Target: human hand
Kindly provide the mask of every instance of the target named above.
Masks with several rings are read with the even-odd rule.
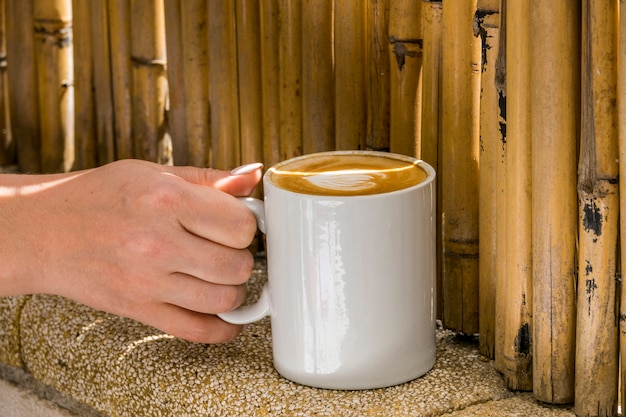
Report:
[[[168,167],[143,161],[122,160],[89,171],[45,176],[5,176],[0,179],[0,227],[5,237],[0,244],[0,259],[11,259],[0,268],[0,294],[25,293],[48,293],[60,295],[101,310],[135,319],[173,335],[195,342],[215,343],[232,340],[243,327],[224,322],[215,315],[236,308],[245,299],[245,285],[253,266],[253,256],[247,248],[256,233],[256,222],[251,212],[236,197],[250,194],[261,178],[261,165],[249,166],[235,175],[222,171],[183,167]]]

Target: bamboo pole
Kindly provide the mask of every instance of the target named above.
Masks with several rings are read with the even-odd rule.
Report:
[[[9,108],[8,81],[7,74],[7,56],[6,33],[6,21],[5,0],[0,0],[0,165],[13,164],[15,156],[15,144],[12,137]]]
[[[19,169],[23,172],[39,172],[41,167],[40,154],[40,125],[38,113],[37,77],[34,56],[34,34],[32,29],[33,13],[33,1],[7,1],[5,5],[6,9],[7,39],[19,39],[19,42],[7,42],[7,63],[10,58],[10,63],[7,67],[8,91],[9,96],[10,120],[13,137],[15,138]]]
[[[507,123],[506,104],[507,100],[506,79],[507,56],[506,52],[507,14],[507,0],[501,0],[501,19],[500,36],[496,61],[496,71],[495,80],[498,99],[498,107],[500,131],[500,143],[496,169],[496,217],[495,221],[497,234],[496,233],[495,298],[495,307],[494,364],[496,369],[504,374],[505,326],[505,316],[499,312],[505,312],[507,307],[506,290],[508,278],[506,257],[507,245],[507,214],[506,207],[507,195],[506,191],[507,179],[507,162],[508,158],[507,143]]]
[[[39,103],[38,109],[41,126],[41,167],[44,172],[67,172],[72,168],[74,160],[73,73],[72,60],[73,51],[72,42],[72,15],[71,0],[34,0],[33,13],[34,21],[36,66]]]
[[[576,173],[579,91],[580,86],[579,69],[579,9],[577,0],[546,0],[530,4],[531,33],[533,37],[531,49],[531,135],[533,155],[532,173],[533,311],[533,389],[536,399],[550,403],[564,403],[573,401],[573,377],[575,348],[577,221]]]
[[[421,124],[423,35],[422,20],[422,1],[400,0],[391,3],[389,13],[389,41],[391,45],[389,49],[390,69],[390,148],[392,152],[414,156],[419,156],[421,148]]]
[[[75,79],[75,160],[74,169],[80,170],[96,166],[96,147],[95,102],[94,68],[92,32],[93,23],[91,13],[91,0],[72,0],[74,45],[74,52],[73,59]]]
[[[115,145],[112,89],[111,54],[108,11],[107,2],[101,1],[91,3],[92,41],[94,78],[96,116],[95,121],[96,126],[97,164],[101,165],[109,163],[115,160]]]
[[[76,156],[74,168],[79,169],[89,168],[113,161],[115,156],[113,129],[113,122],[111,82],[108,12],[106,2],[91,2],[83,0],[73,0],[74,29],[74,55],[75,91],[75,152]]]
[[[159,150],[160,143],[163,139],[165,108],[167,89],[165,68],[166,58],[164,26],[164,14],[163,3],[157,0],[131,0],[130,16],[131,20],[131,50],[132,72],[132,128],[134,157],[156,162],[161,158]]]
[[[497,214],[498,178],[497,171],[501,150],[502,136],[500,131],[499,100],[496,82],[496,64],[499,51],[500,21],[500,0],[479,0],[475,26],[482,40],[482,56],[480,116],[480,136],[481,140],[480,155],[479,186],[479,285],[479,343],[481,353],[487,357],[494,358],[496,306],[497,248],[497,234],[496,223]]]
[[[304,0],[302,4],[302,50],[307,52],[302,55],[302,128],[303,152],[308,153],[331,150],[335,148],[335,140],[334,127],[335,121],[334,94],[333,51],[333,3],[328,1]]]
[[[211,138],[211,127],[209,117],[210,112],[209,105],[209,56],[207,40],[208,36],[208,9],[207,2],[202,0],[187,1],[180,2],[181,10],[183,43],[182,47],[184,63],[182,69],[183,74],[185,74],[183,87],[185,96],[185,100],[182,105],[186,107],[186,112],[187,164],[204,167],[209,166],[209,161]]]
[[[442,210],[443,268],[442,283],[445,302],[444,316],[444,326],[465,333],[477,333],[478,329],[478,163],[479,129],[480,65],[480,42],[473,34],[473,21],[477,6],[477,0],[465,0],[443,4],[442,72],[446,74],[442,86],[442,154],[441,175],[442,187],[447,190],[442,197]]]
[[[441,78],[440,68],[441,64],[442,9],[442,1],[423,0],[422,10],[423,16],[423,79],[422,102],[420,155],[422,159],[438,170],[438,153],[440,130],[440,112]]]
[[[439,163],[440,127],[441,65],[442,8],[441,1],[423,0],[422,10],[423,14],[423,78],[421,128],[421,143],[420,154],[421,158],[432,166],[440,178],[441,172]],[[441,228],[437,227],[436,251],[437,255],[436,293],[437,318],[442,319],[442,312],[444,308],[444,301],[442,295],[442,249]],[[441,207],[442,183],[438,179],[437,184],[437,224],[442,225]]]
[[[209,2],[209,84],[211,132],[211,154],[212,167],[220,169],[229,169],[241,164],[241,150],[239,120],[239,106],[237,78],[237,63],[235,13],[235,5],[232,0],[221,2]]]
[[[262,110],[261,58],[260,49],[260,7],[258,2],[249,2],[245,0],[236,0],[237,59],[239,90],[239,104],[241,139],[241,164],[263,161]]]
[[[281,85],[280,94],[280,122],[281,126],[280,133],[280,153],[281,159],[287,159],[302,154],[303,149],[302,136],[302,88],[301,84],[302,58],[302,36],[301,27],[302,17],[301,12],[303,7],[300,0],[280,0],[280,23],[279,46],[280,74]]]
[[[368,107],[367,120],[366,149],[388,151],[390,147],[390,75],[388,26],[389,0],[373,0],[367,2],[367,63],[368,67],[367,90],[367,101]]]
[[[178,165],[190,165],[204,167],[209,165],[210,132],[209,111],[209,81],[208,32],[208,6],[205,0],[166,0],[165,5],[166,16],[167,52],[170,108],[168,121],[173,142],[174,162]]]
[[[175,165],[190,165],[188,158],[188,140],[186,128],[186,116],[187,110],[184,84],[188,69],[185,68],[183,32],[185,25],[183,21],[183,16],[187,17],[181,10],[184,4],[182,0],[164,0],[165,29],[166,41],[168,92],[169,107],[167,119],[168,129],[172,139],[173,149],[173,157]]]
[[[130,40],[131,36],[130,19],[130,2],[126,0],[108,0],[109,29],[110,39],[111,57],[111,65],[114,131],[116,158],[121,159],[132,158],[134,155],[132,133],[132,102],[133,90]]]
[[[263,160],[266,166],[271,166],[280,161],[280,99],[279,52],[278,48],[280,35],[279,26],[279,0],[263,0],[260,5],[261,20],[260,24],[261,38],[261,68],[262,90],[263,134]]]
[[[507,84],[507,139],[506,230],[507,239],[506,256],[507,281],[505,295],[505,310],[497,313],[505,315],[503,362],[504,377],[508,387],[515,390],[532,390],[532,302],[531,185],[530,93],[528,89],[530,82],[530,39],[529,2],[522,0],[507,0],[507,64],[506,68]]]
[[[618,62],[617,87],[618,123],[618,138],[619,166],[619,175],[622,180],[619,183],[620,209],[620,267],[622,278],[620,287],[619,328],[620,366],[621,367],[620,390],[620,395],[622,415],[626,406],[626,313],[626,286],[624,283],[624,271],[626,271],[626,245],[624,241],[624,236],[626,236],[626,181],[623,180],[626,176],[626,134],[626,65],[622,64],[626,62],[626,9],[623,8],[624,3],[620,1],[620,17],[618,31],[619,35],[618,52],[617,56]]]
[[[616,293],[619,198],[618,191],[616,90],[617,86],[617,1],[601,2],[585,0],[583,4],[582,78],[581,149],[579,168],[579,234],[578,293],[575,395],[575,411],[578,416],[616,416],[618,399],[618,363]]]
[[[356,63],[365,62],[365,45],[366,21],[365,4],[363,0],[355,0],[351,1],[334,1],[334,37],[335,59],[335,149],[363,149],[365,145],[365,137],[367,116],[366,101],[365,67]]]

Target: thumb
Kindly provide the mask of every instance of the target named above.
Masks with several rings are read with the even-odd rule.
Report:
[[[250,195],[261,179],[263,166],[262,162],[243,165],[230,171],[205,168],[170,166],[162,166],[163,171],[177,176],[187,181],[192,183],[211,187],[235,196],[245,196]]]

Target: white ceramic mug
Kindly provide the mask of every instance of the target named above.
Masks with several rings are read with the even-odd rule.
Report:
[[[280,163],[269,169],[263,178],[264,202],[251,198],[243,200],[255,214],[261,231],[267,235],[268,282],[257,303],[219,315],[226,321],[234,323],[250,323],[269,315],[271,319],[274,365],[281,375],[300,384],[329,389],[366,389],[390,386],[416,379],[431,369],[435,360],[435,171],[429,164],[406,156],[368,151],[336,151],[307,155]],[[297,159],[325,156],[342,157],[353,154],[383,156],[415,164],[425,172],[425,180],[400,190],[377,194],[353,196],[335,196],[313,195],[285,190],[273,183],[271,173]]]

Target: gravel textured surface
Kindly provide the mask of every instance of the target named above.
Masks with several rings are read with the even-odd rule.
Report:
[[[108,416],[435,416],[523,416],[527,415],[572,416],[571,409],[546,406],[534,401],[531,394],[517,394],[507,390],[491,361],[481,357],[475,340],[460,338],[448,331],[437,331],[437,360],[433,370],[412,382],[384,389],[363,391],[338,391],[314,389],[293,383],[279,376],[272,366],[271,347],[271,331],[268,319],[247,326],[242,335],[233,342],[220,345],[192,344],[170,336],[134,321],[103,313],[56,296],[36,295],[0,299],[0,361],[18,368],[11,379],[20,380],[15,374],[21,372],[47,389]],[[259,258],[250,285],[249,299],[256,298],[266,278],[264,260]]]

